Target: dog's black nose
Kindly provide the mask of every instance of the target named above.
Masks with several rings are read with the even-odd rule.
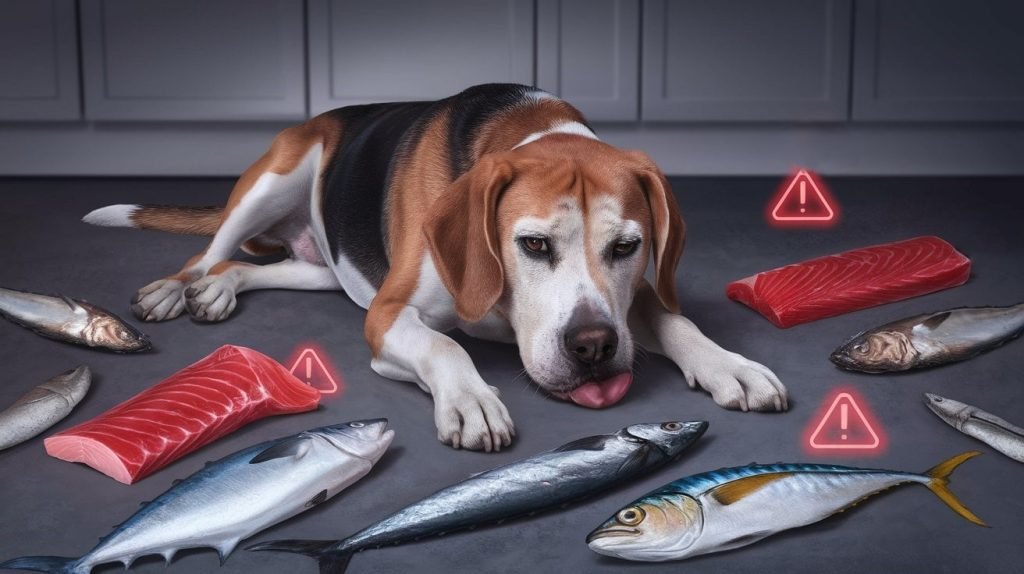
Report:
[[[598,364],[614,357],[617,349],[618,339],[616,332],[610,325],[603,324],[577,326],[567,331],[564,340],[565,350],[572,357],[584,364]]]

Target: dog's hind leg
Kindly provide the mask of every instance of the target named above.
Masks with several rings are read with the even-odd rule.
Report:
[[[288,217],[308,218],[309,197],[323,148],[315,129],[305,126],[287,129],[277,136],[268,152],[242,174],[234,188],[223,213],[220,225],[209,246],[201,253],[193,258],[177,273],[149,284],[138,291],[132,302],[132,312],[144,321],[161,321],[175,318],[186,308],[199,308],[199,305],[186,306],[185,289],[208,273],[216,264],[228,260],[246,241],[259,236]]]
[[[245,291],[261,289],[328,290],[341,290],[340,285],[332,270],[326,267],[303,261],[289,259],[272,264],[260,265],[235,261],[226,261],[214,265],[206,275],[193,283],[185,291],[185,304],[190,315],[197,321],[212,322],[222,321],[231,315],[236,305],[236,295]]]

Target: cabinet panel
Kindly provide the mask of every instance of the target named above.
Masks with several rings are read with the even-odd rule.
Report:
[[[1020,29],[1024,16],[1024,4],[1017,0],[991,0],[973,3],[962,0],[904,0],[900,2],[880,2],[876,0],[861,0],[857,3],[854,71],[853,118],[861,120],[916,120],[921,121],[1024,120],[1024,36]]]
[[[633,121],[638,119],[639,77],[639,0],[539,0],[537,20],[537,86],[566,100],[578,108],[590,121]]]
[[[454,94],[471,85],[489,82],[514,82],[532,84],[534,80],[534,2],[530,0],[442,0],[427,2],[419,0],[310,0],[308,6],[310,97],[312,112],[317,113],[338,106],[373,102],[435,99]]]
[[[850,0],[718,0],[712,3],[699,0],[645,0],[643,24],[642,118],[649,121],[839,121],[847,118],[852,8]]]
[[[0,120],[73,120],[80,118],[80,104],[75,0],[5,0],[0,6],[0,110]]]
[[[99,120],[291,120],[305,118],[305,97],[303,4],[287,0],[81,0],[81,20],[86,117]]]

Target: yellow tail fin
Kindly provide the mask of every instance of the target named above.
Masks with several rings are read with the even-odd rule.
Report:
[[[974,514],[965,506],[959,500],[948,488],[950,474],[962,463],[981,454],[979,451],[969,451],[950,458],[927,471],[926,475],[931,478],[925,485],[950,508],[962,517],[971,522],[981,526],[988,527],[986,523]]]

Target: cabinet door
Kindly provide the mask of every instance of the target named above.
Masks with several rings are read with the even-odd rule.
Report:
[[[841,121],[847,118],[852,0],[715,0],[645,0],[643,21],[642,118],[657,121]]]
[[[876,0],[859,0],[857,4],[853,91],[853,118],[859,120],[961,121],[984,120],[1024,121],[1024,18],[1024,4],[1019,0],[987,0],[983,2],[969,2],[965,0],[902,0],[898,2],[880,2]]]
[[[77,41],[74,0],[5,0],[0,6],[0,79],[0,120],[71,120],[80,118]]]
[[[590,121],[633,121],[638,119],[639,77],[639,0],[540,0],[538,5],[537,26],[537,86],[566,100],[578,108]]]
[[[436,99],[452,95],[474,84],[493,82],[533,83],[534,4],[532,0],[310,0],[308,6],[310,97],[312,112],[317,113],[338,106],[373,102]]]
[[[295,120],[305,118],[303,3],[292,0],[81,0],[81,21],[86,117],[97,120]]]

